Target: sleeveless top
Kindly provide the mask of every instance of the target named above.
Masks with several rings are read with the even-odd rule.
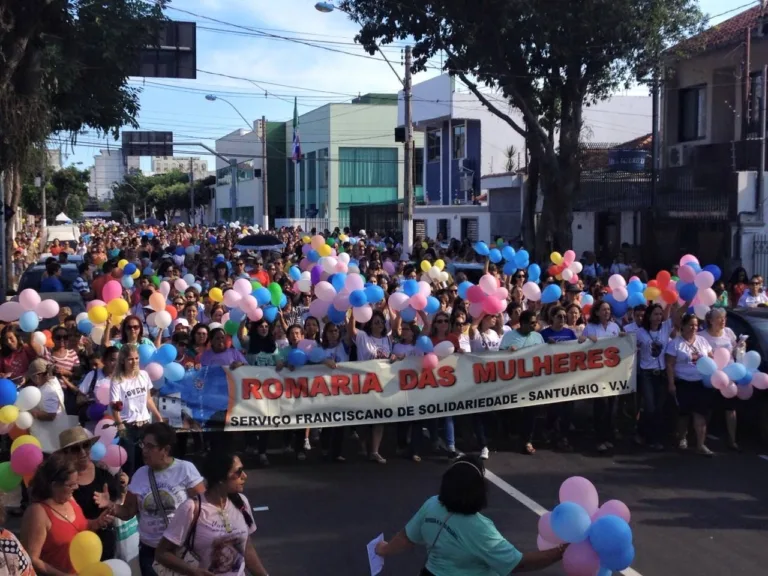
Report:
[[[87,521],[80,507],[73,498],[69,502],[74,512],[75,518],[72,523],[45,503],[41,503],[51,523],[51,527],[48,532],[40,554],[40,558],[57,569],[68,574],[77,574],[70,561],[69,550],[70,544],[76,535],[80,532],[87,530]]]

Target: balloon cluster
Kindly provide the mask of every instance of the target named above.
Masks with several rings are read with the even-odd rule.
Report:
[[[396,312],[398,312],[403,321],[408,322],[414,321],[418,313],[422,311],[427,314],[434,314],[440,309],[440,303],[438,299],[431,295],[432,291],[432,287],[430,283],[424,280],[418,281],[413,279],[409,279],[402,283],[402,290],[392,293],[388,300],[389,307]]]
[[[305,235],[302,239],[303,243],[302,250],[304,257],[298,265],[303,270],[309,270],[323,258],[325,258],[338,255],[334,246],[336,246],[336,239],[330,237],[326,238],[319,234],[311,237]]]
[[[117,444],[118,440],[117,435],[117,427],[111,416],[107,415],[102,412],[102,417],[96,424],[94,430],[94,435],[99,440],[91,446],[90,457],[93,462],[101,462],[112,469],[115,474],[127,461],[127,454],[125,449]],[[101,403],[104,399],[104,386],[97,386],[95,390],[98,402]],[[106,396],[108,401],[109,389],[109,384],[106,384]]]
[[[551,252],[550,257],[552,264],[548,269],[549,274],[555,277],[559,280],[563,280],[572,284],[577,284],[579,280],[578,274],[582,272],[583,266],[580,262],[576,260],[576,253],[572,250],[568,250],[561,255],[559,252]]]
[[[652,301],[664,305],[664,306],[674,304],[680,297],[677,288],[677,282],[673,279],[668,271],[662,270],[657,275],[655,279],[649,281],[643,293],[644,298],[648,301]]]
[[[612,313],[615,317],[619,318],[625,315],[629,309],[646,303],[646,299],[644,293],[646,286],[636,277],[632,277],[628,284],[622,275],[615,274],[609,277],[608,285],[611,292],[604,296],[603,300],[611,306]]]
[[[39,293],[33,289],[24,289],[19,295],[18,302],[6,302],[0,305],[0,321],[7,322],[14,322],[18,321],[21,330],[28,333],[34,332],[38,327],[41,319],[45,319],[54,318],[59,312],[59,304],[53,299],[41,300]]]
[[[566,480],[561,486],[559,492],[560,503],[553,510],[542,515],[539,521],[537,544],[540,550],[552,549],[563,543],[569,543],[563,558],[563,569],[568,576],[609,576],[615,571],[622,571],[630,566],[635,556],[632,531],[629,525],[630,511],[622,501],[610,500],[600,506],[597,490],[587,478],[575,476]]]
[[[508,294],[507,289],[500,286],[498,279],[494,276],[490,274],[485,274],[480,279],[477,285],[468,285],[464,283],[458,287],[460,297],[463,291],[464,297],[469,303],[469,313],[474,318],[480,318],[483,314],[492,315],[496,315],[502,313],[506,309]]]
[[[121,259],[117,265],[118,274],[122,274],[120,282],[123,288],[130,289],[134,287],[134,281],[140,277],[141,273],[136,264],[132,263],[125,259]]]
[[[310,266],[308,270],[301,271],[300,268],[294,267],[288,271],[291,277],[295,282],[293,290],[307,293],[311,292],[312,286],[323,280],[327,280],[335,274],[359,273],[359,269],[356,261],[350,259],[349,254],[344,253],[320,258],[316,264]]]
[[[426,370],[433,370],[438,367],[439,361],[453,354],[455,350],[454,345],[449,341],[444,341],[435,345],[429,337],[425,335],[420,335],[415,342],[415,348],[423,354],[422,364],[422,368]]]
[[[87,530],[76,534],[70,543],[69,552],[70,561],[78,576],[131,576],[131,568],[127,562],[117,559],[109,559],[102,562],[101,558],[103,551],[102,543],[99,537],[95,532]]]
[[[721,269],[715,265],[709,265],[701,267],[697,258],[689,253],[681,258],[678,270],[679,281],[675,284],[681,303],[692,302],[694,315],[703,320],[710,309],[717,301],[717,296],[712,287],[721,275]]]
[[[329,276],[327,280],[321,280],[315,285],[314,289],[317,299],[310,303],[309,313],[318,319],[327,316],[332,323],[343,323],[347,312],[351,308],[354,319],[358,322],[364,323],[369,321],[374,313],[371,305],[382,301],[385,297],[385,293],[379,286],[365,283],[363,276],[357,273],[350,273],[346,274],[341,272]]]
[[[478,255],[488,257],[492,263],[498,264],[504,261],[503,274],[512,276],[519,269],[528,269],[528,276],[533,282],[537,282],[540,276],[541,271],[539,266],[535,264],[531,265],[529,253],[523,249],[516,252],[511,246],[506,245],[499,239],[496,244],[502,248],[490,248],[482,241],[475,243],[474,248]]]
[[[764,390],[768,389],[768,375],[758,371],[761,364],[761,355],[755,351],[747,351],[738,361],[732,361],[730,352],[725,348],[719,348],[714,351],[713,358],[704,356],[698,359],[696,366],[706,386],[719,390],[724,397],[729,398],[737,397],[743,400],[747,400],[752,397],[754,389]]]
[[[0,379],[0,434],[8,434],[12,439],[9,462],[0,463],[0,492],[8,492],[14,489],[25,479],[28,483],[34,473],[43,460],[43,454],[40,442],[33,436],[25,432],[33,425],[34,419],[30,411],[38,405],[41,399],[41,391],[35,387],[26,387],[19,391],[11,380],[5,379]]]
[[[441,259],[437,259],[433,264],[427,260],[423,260],[420,265],[421,270],[423,273],[421,280],[428,282],[448,282],[450,279],[450,274],[444,270],[445,266],[445,262]]]
[[[139,363],[141,368],[145,370],[150,378],[154,382],[160,382],[164,378],[172,382],[178,382],[184,378],[185,371],[183,366],[179,363],[175,361],[177,356],[177,351],[173,344],[168,343],[164,344],[157,349],[151,344],[146,343],[138,345]]]

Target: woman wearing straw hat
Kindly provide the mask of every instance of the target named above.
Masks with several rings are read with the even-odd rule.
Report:
[[[91,447],[99,441],[99,437],[92,437],[81,427],[74,427],[61,432],[59,436],[59,452],[67,456],[74,465],[77,472],[78,487],[73,494],[75,500],[81,508],[86,519],[93,520],[99,518],[103,511],[94,501],[94,495],[98,492],[100,496],[107,491],[112,501],[116,501],[119,494],[120,484],[127,484],[128,477],[122,472],[119,477],[114,476],[107,470],[95,464],[90,457]],[[113,526],[109,525],[96,532],[101,540],[103,548],[102,560],[110,559],[115,557],[116,533]]]

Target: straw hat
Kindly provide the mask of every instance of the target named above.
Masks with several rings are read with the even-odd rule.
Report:
[[[95,436],[91,437],[84,428],[79,426],[63,430],[59,435],[59,450],[64,450],[77,445],[84,444],[85,449],[89,450],[91,446],[98,442],[99,438]]]

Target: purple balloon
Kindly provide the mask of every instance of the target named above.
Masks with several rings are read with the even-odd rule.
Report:
[[[560,486],[559,497],[560,502],[572,502],[577,504],[586,510],[590,517],[597,512],[599,504],[599,500],[597,491],[593,484],[585,478],[577,476],[569,478]]]
[[[584,542],[571,544],[566,550],[563,557],[563,566],[565,573],[571,576],[593,576],[600,568],[600,560],[597,554],[592,547],[588,540]]]
[[[323,270],[320,265],[315,265],[311,271],[311,283],[314,285],[318,283],[322,280],[322,276]]]
[[[302,254],[307,255],[309,251],[313,250],[310,244],[304,244],[302,247]]]
[[[94,403],[89,406],[87,410],[87,416],[90,421],[98,421],[102,419],[107,409],[107,406],[98,403]]]

